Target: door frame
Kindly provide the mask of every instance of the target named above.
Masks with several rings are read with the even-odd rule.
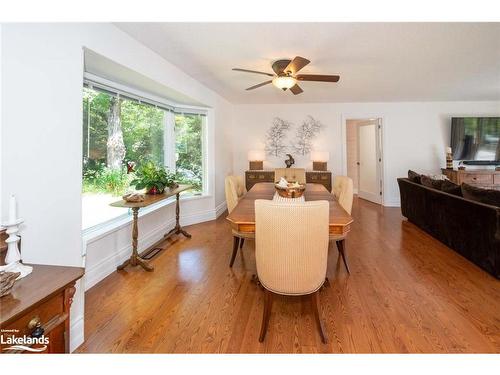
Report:
[[[384,129],[387,123],[386,118],[380,114],[372,113],[365,113],[361,112],[359,113],[347,113],[341,115],[341,148],[342,174],[347,176],[347,120],[354,120],[379,119],[379,147],[380,145],[379,154],[381,159],[380,168],[381,193],[381,205],[386,206],[385,197],[385,193],[387,189],[385,180],[386,170],[386,163],[384,150],[386,146],[385,132]]]

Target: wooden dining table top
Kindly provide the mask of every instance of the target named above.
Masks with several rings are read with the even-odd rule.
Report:
[[[232,228],[241,232],[255,232],[255,199],[261,199],[272,200],[275,193],[274,183],[257,183],[241,198],[236,206],[226,219],[231,223]],[[330,234],[334,234],[343,235],[349,232],[353,219],[342,207],[336,199],[323,185],[308,183],[304,195],[305,201],[325,200],[329,202],[330,209],[329,214],[329,228]]]

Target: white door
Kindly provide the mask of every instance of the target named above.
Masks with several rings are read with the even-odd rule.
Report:
[[[380,131],[380,120],[375,120],[365,122],[358,124],[358,193],[359,197],[376,203],[380,204],[382,200],[381,162]]]

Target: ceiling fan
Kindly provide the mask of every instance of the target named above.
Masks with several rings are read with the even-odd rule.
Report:
[[[297,56],[292,60],[277,60],[272,64],[272,68],[275,74],[270,73],[238,68],[234,68],[231,70],[238,71],[266,75],[274,78],[272,79],[250,87],[245,90],[252,90],[271,83],[275,86],[285,91],[288,89],[295,95],[302,93],[303,91],[297,83],[299,81],[332,82],[338,82],[341,76],[337,75],[327,75],[305,74],[297,74],[300,70],[310,63],[309,60],[299,56]]]

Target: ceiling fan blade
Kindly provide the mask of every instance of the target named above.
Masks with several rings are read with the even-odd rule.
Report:
[[[268,80],[270,81],[266,81],[262,83],[252,86],[246,89],[248,92],[248,90],[252,90],[268,84],[273,82],[271,81],[273,80]]]
[[[295,77],[295,78],[300,81],[309,81],[330,82],[338,82],[341,76],[337,75],[324,75],[304,74],[300,74]]]
[[[252,73],[260,74],[265,75],[272,77],[274,77],[274,75],[270,73],[263,72],[251,70],[238,68],[234,68],[231,70],[236,71],[238,71]]]
[[[290,91],[295,95],[297,95],[303,92],[303,91],[296,83],[294,86],[290,88]]]
[[[298,56],[296,56],[288,65],[284,70],[286,72],[291,72],[293,76],[294,75],[300,70],[304,67],[310,63],[310,61],[302,57]]]

